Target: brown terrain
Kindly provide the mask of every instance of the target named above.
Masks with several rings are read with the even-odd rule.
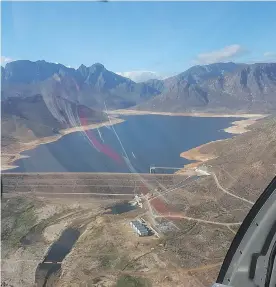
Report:
[[[276,112],[276,63],[243,64],[230,62],[194,66],[179,74],[165,79],[136,83],[109,70],[99,63],[88,66],[82,65],[77,69],[43,61],[16,60],[8,63],[1,70],[1,171],[13,167],[14,161],[22,157],[22,152],[56,140],[69,133],[120,123],[119,114],[154,114],[194,116],[231,117],[241,116],[245,119],[235,123],[225,131],[236,135],[230,139],[213,142],[184,152],[178,155],[194,161],[175,174],[167,175],[79,173],[3,173],[1,179],[2,186],[1,225],[1,286],[12,287],[68,287],[80,286],[115,287],[166,287],[177,286],[194,287],[209,286],[214,283],[222,262],[231,242],[244,218],[254,203],[276,172],[276,117],[270,116],[263,119],[261,115]],[[131,220],[141,220],[150,230],[149,236],[138,237],[130,225]]]
[[[70,227],[80,231],[80,236],[69,253],[61,263],[61,270],[52,274],[48,279],[44,286],[188,286],[209,286],[215,281],[222,262],[236,231],[255,201],[276,173],[276,117],[271,116],[259,120],[247,129],[245,133],[237,135],[230,139],[211,143],[181,154],[181,156],[200,161],[194,166],[184,169],[181,174],[167,175],[108,174],[73,173],[59,174],[3,174],[2,225],[2,286],[43,286],[45,278],[38,272],[37,267],[44,259],[50,247],[59,237],[65,229]],[[120,214],[110,214],[110,208],[116,203],[132,200],[136,193],[140,196],[143,206]],[[129,222],[141,217],[156,234],[146,237],[138,237],[131,228]]]
[[[82,131],[99,128],[103,126],[108,126],[117,124],[123,122],[123,120],[119,118],[110,118],[110,121],[104,121],[97,123],[93,123],[83,126],[76,126],[64,129],[59,130],[59,132],[55,134],[43,137],[36,137],[32,131],[27,129],[23,125],[19,128],[15,127],[13,133],[14,138],[12,139],[7,135],[2,135],[1,165],[1,170],[10,169],[16,167],[13,163],[17,160],[25,157],[21,153],[28,150],[33,149],[41,144],[45,144],[56,141],[65,135],[78,131]],[[5,122],[1,125],[5,126]],[[20,134],[24,134],[23,138]]]

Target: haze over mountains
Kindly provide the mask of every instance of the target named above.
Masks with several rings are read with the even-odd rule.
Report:
[[[218,63],[204,66],[195,66],[176,76],[163,80],[165,81],[153,80],[148,82],[152,87],[157,89],[162,93],[156,97],[138,107],[142,109],[155,110],[183,111],[196,110],[201,110],[218,112],[223,111],[235,112],[239,111],[248,112],[266,112],[276,110],[276,63],[271,63],[255,64],[249,65],[245,64],[225,63]]]
[[[125,78],[107,70],[100,64],[95,64],[90,67],[82,65],[76,70],[60,64],[49,63],[44,61],[33,62],[25,60],[21,60],[8,63],[5,68],[1,67],[1,90],[2,134],[2,144],[7,144],[21,140],[30,134],[32,138],[39,137],[50,136],[56,134],[59,130],[80,125],[80,117],[85,117],[87,123],[92,123],[102,121],[107,119],[103,112],[106,108],[110,109],[123,108],[133,106],[151,98],[159,93],[157,90],[143,83],[137,84],[129,79]]]
[[[33,62],[24,60],[8,63],[5,68],[1,67],[1,77],[2,81],[1,100],[5,100],[10,97],[18,97],[22,98],[41,95],[45,102],[50,98],[59,97],[78,104],[82,104],[94,109],[109,109],[134,108],[150,110],[171,111],[189,111],[193,110],[216,111],[225,110],[229,111],[264,112],[276,110],[276,63],[241,64],[229,63],[219,63],[202,66],[194,66],[180,74],[163,80],[152,80],[142,83],[136,83],[129,79],[107,70],[102,64],[97,63],[89,67],[82,65],[76,70],[60,64],[55,64],[42,61]]]
[[[195,66],[176,76],[161,80],[152,80],[142,83],[136,83],[129,79],[107,70],[102,64],[97,63],[89,67],[82,65],[77,69],[69,68],[63,65],[41,61],[33,62],[24,60],[8,63],[5,68],[1,67],[1,92],[2,132],[7,138],[12,135],[17,135],[19,130],[31,130],[35,136],[46,136],[54,134],[63,128],[80,125],[79,117],[84,110],[88,123],[102,121],[107,117],[102,113],[106,110],[122,109],[127,108],[152,111],[187,112],[193,111],[234,113],[239,112],[253,112],[264,113],[276,111],[276,63],[241,64],[229,63],[219,63],[202,66]],[[21,129],[17,128],[19,123]]]
[[[89,67],[82,65],[76,70],[59,64],[48,63],[44,61],[33,62],[22,60],[8,63],[2,71],[2,100],[12,96],[16,96],[25,97],[41,94],[45,100],[52,95],[61,97],[76,103],[81,103],[93,108],[100,109],[104,109],[105,105],[110,109],[130,107],[149,99],[160,92],[145,83],[135,83],[129,79],[107,70],[102,64],[97,63]]]

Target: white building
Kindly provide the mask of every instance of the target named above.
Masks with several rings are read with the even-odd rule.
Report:
[[[135,221],[131,221],[130,224],[130,225],[139,236],[147,236],[149,235],[149,231],[140,221],[136,220]]]

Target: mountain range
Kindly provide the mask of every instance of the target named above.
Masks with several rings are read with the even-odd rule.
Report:
[[[195,66],[178,75],[162,80],[154,80],[138,83],[108,70],[101,64],[97,63],[89,67],[82,65],[77,69],[72,69],[60,64],[55,64],[42,61],[33,62],[22,60],[8,63],[5,68],[1,67],[1,132],[2,162],[8,166],[18,156],[21,151],[33,144],[46,141],[53,138],[58,138],[72,127],[80,126],[82,122],[86,124],[104,122],[108,121],[106,110],[123,109],[132,109],[152,111],[183,112],[250,113],[273,113],[276,109],[276,63],[239,64],[231,63],[219,63],[202,66]]]
[[[276,63],[239,64],[233,63],[218,63],[201,66],[194,66],[182,73],[164,80],[151,80],[141,83],[136,83],[129,79],[107,70],[102,64],[97,63],[89,67],[82,65],[77,69],[69,68],[61,64],[49,63],[45,61],[32,62],[24,60],[8,63],[5,68],[1,67],[1,78],[2,82],[1,95],[2,102],[11,97],[23,99],[31,96],[40,95],[46,103],[51,99],[59,97],[77,104],[85,105],[90,108],[99,110],[128,108],[165,111],[192,111],[196,110],[213,111],[223,111],[268,112],[276,109]]]
[[[39,94],[46,100],[50,97],[55,96],[59,96],[70,101],[83,104],[94,109],[104,109],[106,105],[107,109],[126,108],[140,103],[149,99],[153,96],[158,95],[160,92],[145,83],[136,83],[129,79],[121,76],[108,70],[101,64],[97,63],[89,67],[82,65],[77,69],[69,68],[60,64],[49,63],[44,61],[31,62],[31,61],[20,60],[12,62],[1,68],[1,75],[2,83],[1,96],[2,100],[14,96],[22,98]]]
[[[84,116],[87,124],[104,121],[107,117],[103,111],[107,109],[124,108],[136,105],[151,98],[160,92],[145,83],[138,84],[128,79],[107,70],[103,65],[97,63],[89,67],[82,65],[76,70],[60,64],[49,63],[45,61],[41,61],[33,62],[25,60],[21,60],[8,63],[5,68],[1,67],[1,106],[2,146],[7,146],[12,143],[19,142],[27,142],[36,138],[56,135],[60,130],[81,125],[80,118]]]
[[[97,63],[89,67],[82,65],[77,69],[69,68],[61,64],[49,63],[45,61],[34,62],[26,60],[21,60],[8,63],[5,67],[1,67],[1,98],[2,134],[7,140],[11,137],[22,138],[22,130],[30,132],[37,137],[53,135],[61,129],[79,125],[80,111],[84,111],[89,123],[102,121],[106,119],[105,110],[123,109],[127,108],[152,111],[187,112],[201,111],[208,112],[247,112],[269,113],[276,111],[276,63],[258,63],[254,64],[218,63],[201,66],[194,66],[184,72],[172,77],[162,80],[150,80],[142,83],[138,83],[108,70],[101,64]]]
[[[276,110],[276,63],[241,64],[229,63],[217,63],[203,66],[195,66],[176,76],[161,81],[157,80],[151,80],[146,82],[152,87],[160,91],[160,95],[151,99],[145,103],[139,105],[139,109],[169,111],[189,111],[200,110],[218,112],[226,111],[233,112],[270,112]]]

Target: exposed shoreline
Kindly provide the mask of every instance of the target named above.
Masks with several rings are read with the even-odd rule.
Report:
[[[98,128],[117,124],[125,121],[117,116],[120,115],[145,115],[150,114],[154,115],[177,116],[207,117],[229,118],[234,117],[244,118],[244,120],[236,121],[232,122],[230,127],[224,129],[225,132],[233,134],[241,134],[248,131],[247,127],[251,125],[256,121],[267,116],[262,114],[225,114],[203,113],[180,113],[158,112],[127,110],[116,110],[107,112],[111,115],[113,114],[115,117],[110,117],[110,121],[99,123],[95,123],[85,126],[74,127],[63,130],[61,130],[59,134],[53,136],[41,138],[24,143],[20,142],[15,145],[11,144],[1,155],[1,171],[12,169],[18,167],[13,163],[16,161],[23,158],[28,158],[27,154],[22,156],[22,152],[33,149],[42,144],[45,144],[57,141],[65,135],[75,132]],[[178,173],[188,172],[194,170],[199,164],[215,157],[214,156],[200,153],[201,146],[202,147],[221,140],[216,140],[191,149],[181,153],[180,156],[189,160],[197,161],[196,162],[185,165]]]
[[[208,145],[218,142],[223,141],[225,141],[225,139],[221,139],[223,140],[217,140],[209,142],[191,149],[183,152],[179,156],[185,159],[195,161],[195,162],[185,165],[182,169],[177,172],[179,174],[187,173],[188,174],[195,171],[196,168],[201,164],[209,160],[213,159],[217,157],[213,154],[203,153],[200,150]],[[255,114],[251,114],[249,118],[247,113],[243,115],[236,115],[236,117],[242,117],[247,119],[232,122],[230,127],[224,129],[224,131],[233,135],[234,136],[235,135],[242,134],[250,130],[248,127],[249,127],[257,121],[268,116],[268,115]]]
[[[226,132],[232,134],[241,134],[246,132],[249,131],[248,127],[255,123],[258,120],[263,118],[267,116],[268,115],[256,115],[255,117],[251,117],[243,120],[237,121],[232,122],[232,126],[229,127],[223,130]]]
[[[40,138],[32,141],[23,143],[21,142],[14,145],[11,144],[7,149],[7,151],[1,154],[1,171],[12,169],[19,166],[12,164],[17,160],[24,158],[28,158],[28,156],[21,154],[22,152],[33,149],[42,144],[45,144],[57,141],[65,135],[76,132],[86,130],[99,128],[105,126],[109,126],[117,124],[124,122],[124,120],[119,118],[110,118],[110,121],[103,122],[90,124],[86,126],[80,126],[68,128],[69,129],[60,130],[59,134],[52,136]]]
[[[155,115],[178,116],[205,117],[209,117],[211,118],[215,117],[224,118],[245,118],[242,120],[232,122],[230,127],[225,128],[224,131],[233,135],[245,133],[245,132],[249,131],[248,127],[255,123],[258,120],[264,118],[268,116],[268,114],[250,114],[246,113],[242,114],[222,114],[216,113],[194,112],[173,113],[169,112],[154,112],[150,111],[130,110],[116,110],[107,112],[111,115]],[[181,157],[195,162],[186,165],[180,170],[174,174],[185,174],[189,175],[194,173],[196,168],[202,163],[215,158],[216,156],[212,154],[204,154],[199,151],[204,146],[206,146],[215,142],[224,141],[222,140],[217,140],[209,142],[181,153],[180,156]]]
[[[208,154],[202,153],[200,151],[201,148],[205,147],[210,144],[221,141],[224,141],[222,140],[215,140],[217,141],[212,141],[196,147],[189,150],[185,151],[180,154],[180,157],[184,158],[191,161],[195,161],[192,163],[186,164],[183,168],[176,172],[178,174],[189,174],[195,172],[195,169],[201,164],[209,160],[216,158],[216,156],[212,154]]]
[[[155,115],[176,116],[181,116],[202,117],[214,117],[225,118],[223,117],[229,118],[233,117],[240,118],[250,119],[254,120],[262,118],[267,116],[269,115],[261,114],[251,114],[247,113],[233,114],[227,114],[223,113],[223,114],[218,113],[198,112],[182,112],[178,113],[178,112],[174,113],[170,112],[156,112],[150,111],[130,110],[112,110],[108,111],[108,114],[113,115]]]

